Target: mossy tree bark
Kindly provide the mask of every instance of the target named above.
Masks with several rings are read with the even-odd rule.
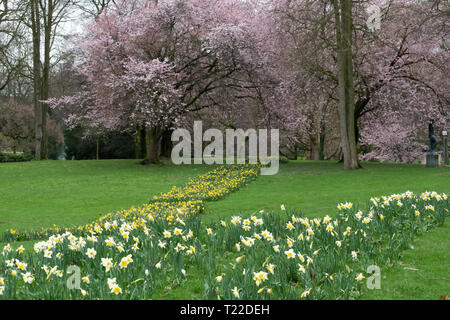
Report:
[[[146,157],[143,162],[143,164],[160,164],[159,151],[160,153],[160,142],[163,131],[163,129],[156,127],[146,127]]]
[[[337,45],[339,90],[339,111],[342,151],[344,160],[344,170],[352,170],[360,168],[357,151],[355,131],[355,110],[353,73],[352,46],[352,30],[353,26],[352,17],[352,0],[333,0],[333,4],[335,16],[335,21]]]

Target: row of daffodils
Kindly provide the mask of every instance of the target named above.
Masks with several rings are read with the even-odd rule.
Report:
[[[182,187],[178,187],[174,186],[170,191],[153,197],[150,203],[118,212],[108,214],[91,223],[85,225],[72,227],[61,227],[55,226],[37,231],[19,231],[12,229],[6,230],[3,237],[5,242],[31,240],[46,239],[52,235],[64,232],[87,232],[104,227],[105,222],[110,220],[114,216],[121,216],[126,218],[131,215],[147,216],[150,214],[161,219],[165,219],[170,222],[178,217],[185,218],[202,213],[205,209],[205,202],[218,200],[230,193],[238,190],[258,177],[260,165],[246,165],[226,165],[220,166],[210,171],[195,178],[191,178],[187,184]]]
[[[174,187],[168,192],[153,197],[152,202],[165,202],[194,200],[211,201],[219,200],[228,194],[239,189],[244,185],[253,180],[258,176],[260,165],[251,165],[247,164],[243,165],[221,166],[211,171],[201,175],[193,179],[189,179],[189,182],[184,187]]]
[[[281,205],[281,211],[268,213],[261,211],[248,216],[233,216],[230,220],[204,225],[198,215],[174,215],[172,219],[161,218],[140,208],[109,216],[92,228],[54,234],[45,241],[36,243],[33,252],[26,252],[23,247],[5,245],[0,258],[0,298],[9,299],[147,299],[156,297],[169,287],[200,279],[204,284],[203,299],[348,299],[358,296],[368,276],[367,266],[376,265],[382,269],[396,261],[415,235],[443,223],[449,208],[448,195],[429,192],[418,195],[406,193],[371,199],[366,210],[361,210],[350,203],[340,203],[337,216],[309,219]]]

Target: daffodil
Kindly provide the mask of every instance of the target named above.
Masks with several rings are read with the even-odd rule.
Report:
[[[110,292],[116,295],[118,295],[122,293],[122,289],[116,284],[117,285],[112,286],[110,290],[112,291]]]
[[[286,226],[286,229],[290,230],[294,230],[295,229],[294,225],[290,222],[288,222]]]
[[[273,264],[268,264],[266,267],[268,271],[272,274],[274,274],[275,265]]]
[[[238,293],[243,289],[239,289],[238,291],[237,287],[233,287],[235,288],[231,289],[233,294],[236,298],[240,298],[240,294]]]
[[[326,229],[328,232],[332,232],[334,228],[331,224],[328,224],[326,228]]]
[[[23,271],[26,270],[27,266],[27,263],[19,261],[17,261],[15,262],[18,269]]]
[[[372,219],[368,217],[365,217],[362,222],[365,224],[366,224],[370,223]]]
[[[94,259],[97,253],[95,249],[91,248],[89,248],[88,250],[87,248],[86,254],[90,259]]]
[[[112,262],[112,258],[102,258],[101,261],[102,266],[104,266],[106,272],[110,271],[110,269],[111,269],[113,265]]]
[[[50,259],[52,256],[53,252],[50,250],[45,250],[44,253],[44,257]]]
[[[116,244],[113,238],[114,237],[108,237],[105,241],[106,245],[109,247],[115,246]]]
[[[293,249],[289,249],[291,250],[288,250],[284,252],[288,259],[290,259],[295,258],[296,254]]]
[[[306,271],[305,267],[301,264],[298,264],[298,270],[303,273],[307,272]]]
[[[3,251],[4,253],[9,252],[12,250],[11,246],[12,245],[8,244],[3,247]]]
[[[35,279],[34,280],[34,276],[29,272],[25,272],[27,273],[22,274],[22,278],[24,282],[29,284],[33,283]]]
[[[258,272],[254,272],[254,274],[253,278],[255,281],[257,286],[261,285],[260,284],[268,279],[268,274],[266,272],[262,271]]]
[[[127,268],[128,264],[132,262],[133,262],[132,255],[130,254],[126,256],[127,257],[122,258],[119,264],[119,267],[122,269]]]
[[[301,297],[302,299],[305,298],[310,295],[311,289],[313,288],[310,288],[306,290],[301,294],[300,298]]]

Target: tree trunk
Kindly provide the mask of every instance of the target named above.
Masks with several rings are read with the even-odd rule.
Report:
[[[96,143],[96,160],[99,160],[99,139],[97,136]]]
[[[30,8],[31,10],[31,24],[32,28],[33,50],[33,97],[35,117],[35,156],[36,160],[41,160],[41,150],[43,130],[42,108],[42,104],[40,103],[41,97],[41,91],[42,89],[41,84],[40,51],[40,24],[39,7],[38,0],[32,0]]]
[[[53,5],[53,1],[47,1],[47,12],[44,12],[44,60],[42,82],[42,100],[47,100],[49,97],[49,85],[50,63],[51,40],[53,21],[53,13],[54,9]],[[43,130],[41,148],[41,159],[48,159],[48,137],[47,128],[48,106],[47,104],[42,104],[42,128]]]
[[[294,147],[294,151],[292,156],[292,160],[297,160],[298,158],[299,149],[297,144],[295,144]]]
[[[161,134],[162,132],[160,128],[156,127],[147,127],[146,130],[146,158],[143,162],[143,164],[160,164],[159,153],[160,142]]]
[[[310,143],[310,149],[311,147],[310,154],[310,160],[319,160],[320,151],[320,147],[318,143],[318,141],[313,141],[311,138]]]
[[[136,159],[140,159],[143,158],[142,153],[142,129],[140,125],[137,125],[136,131],[135,142],[135,155]]]
[[[319,146],[319,160],[325,160],[325,131],[324,129],[320,131]]]
[[[161,144],[161,155],[168,158],[171,156],[171,153],[173,145],[171,139],[172,133],[173,131],[169,129],[165,129],[162,135]]]
[[[335,13],[335,18],[337,45],[339,89],[339,111],[342,149],[344,160],[344,170],[353,170],[359,168],[355,137],[355,124],[354,113],[355,109],[354,96],[353,69],[352,62],[352,2],[349,0],[333,0],[333,4]]]
[[[321,115],[319,127],[319,160],[325,160],[325,146],[326,126],[326,113],[327,105],[322,105],[321,110]]]

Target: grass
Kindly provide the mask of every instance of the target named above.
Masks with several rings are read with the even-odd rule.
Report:
[[[336,214],[336,204],[345,201],[349,201],[363,206],[371,197],[403,192],[409,190],[415,192],[421,192],[428,190],[450,193],[450,167],[429,168],[419,165],[364,163],[364,169],[349,172],[342,170],[342,165],[335,162],[303,161],[292,161],[287,164],[281,164],[277,175],[269,176],[261,176],[256,182],[249,185],[245,191],[235,193],[221,201],[208,204],[208,215],[204,217],[206,221],[229,217],[240,211],[245,213],[252,212],[257,212],[262,209],[266,210],[279,210],[281,203],[288,208],[299,208],[305,216],[314,217]]]
[[[390,269],[386,270],[381,270],[381,285],[379,290],[366,290],[363,299],[387,299],[391,300],[398,299],[441,299],[441,296],[450,296],[450,250],[448,250],[450,241],[450,222],[448,218],[442,227],[436,228],[425,234],[415,239],[412,248],[404,251],[402,260]]]
[[[448,250],[450,242],[450,222],[448,218],[443,226],[433,229],[429,232],[415,239],[412,249],[404,250],[402,259],[389,268],[381,268],[381,285],[379,290],[375,289],[371,290],[364,288],[360,299],[367,300],[438,300],[445,296],[450,297],[450,250]],[[202,296],[203,285],[202,275],[198,274],[195,270],[187,270],[188,275],[188,281],[179,286],[169,287],[159,294],[154,296],[153,299],[177,300],[178,299],[200,299]]]
[[[146,167],[137,165],[135,160],[110,160],[106,161],[56,161],[0,164],[0,181],[2,189],[0,196],[0,232],[6,229],[36,229],[53,225],[67,226],[87,223],[111,211],[145,203],[152,195],[169,190],[171,186],[184,184],[188,178],[208,171],[209,166],[182,166]],[[207,213],[201,218],[207,223],[241,213],[249,213],[261,210],[278,210],[283,202],[287,208],[300,208],[305,216],[315,217],[335,214],[337,202],[350,201],[357,205],[362,205],[373,196],[387,195],[407,191],[421,192],[426,190],[450,193],[450,167],[432,168],[418,165],[366,163],[361,170],[349,172],[342,170],[342,165],[332,162],[296,161],[280,165],[279,174],[272,176],[262,176],[238,192],[234,193],[219,201],[207,203]],[[439,299],[439,294],[450,295],[449,275],[450,265],[448,246],[450,242],[450,221],[444,225],[417,239],[413,249],[405,251],[401,263],[388,270],[382,270],[382,290],[367,291],[363,298],[372,299]],[[193,270],[187,273],[195,276],[181,286],[169,289],[154,297],[156,299],[190,299],[199,297],[203,289],[202,277]],[[27,248],[32,247],[33,242],[21,243]]]
[[[162,168],[154,166],[147,167],[137,164],[137,160],[110,160],[106,161],[51,161],[19,163],[8,163],[0,164],[0,233],[7,229],[32,230],[51,226],[55,224],[59,226],[78,225],[88,223],[109,212],[127,208],[145,203],[155,194],[166,191],[173,185],[181,185],[185,183],[188,177],[193,177],[209,170],[204,166],[182,166],[166,165]]]

